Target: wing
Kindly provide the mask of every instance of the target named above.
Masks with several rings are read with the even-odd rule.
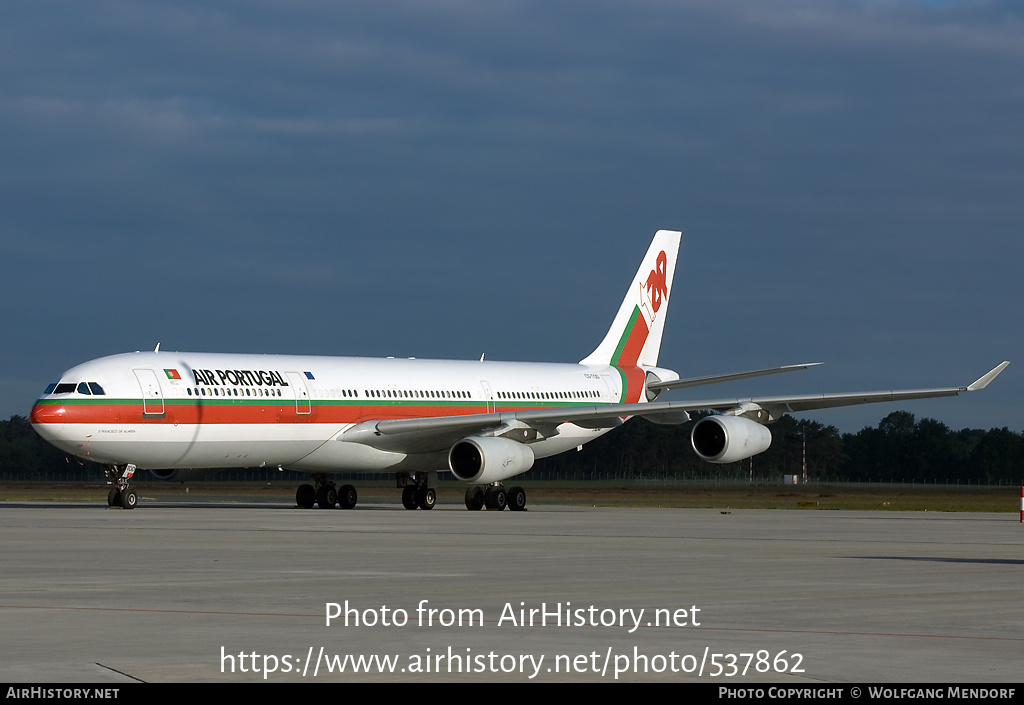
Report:
[[[682,423],[689,420],[689,411],[705,410],[751,415],[758,421],[772,421],[786,413],[863,404],[953,396],[985,388],[1010,363],[1004,361],[969,385],[944,388],[807,395],[599,405],[591,407],[569,407],[444,417],[368,421],[360,423],[340,435],[339,440],[361,443],[383,450],[407,453],[415,453],[445,450],[464,437],[504,427],[522,434],[509,437],[527,441],[556,434],[559,424],[569,423],[588,428],[611,428],[622,424],[626,417],[639,416],[661,423]]]

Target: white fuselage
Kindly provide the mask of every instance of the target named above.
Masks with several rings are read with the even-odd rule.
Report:
[[[421,453],[394,452],[343,439],[346,431],[365,421],[444,417],[499,412],[621,403],[630,395],[640,396],[617,367],[574,364],[524,363],[196,353],[139,352],[101,358],[70,369],[35,403],[31,422],[43,437],[70,454],[100,463],[153,469],[279,466],[308,472],[418,470],[446,470],[446,449],[428,449]],[[531,444],[536,457],[546,457],[583,444],[607,431],[563,423],[548,437]]]

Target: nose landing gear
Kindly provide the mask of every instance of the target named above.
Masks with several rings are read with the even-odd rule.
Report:
[[[136,469],[135,464],[128,464],[123,466],[105,465],[103,469],[108,483],[113,485],[108,494],[107,501],[108,507],[119,507],[125,509],[133,509],[137,506],[138,500],[137,493],[128,485]]]

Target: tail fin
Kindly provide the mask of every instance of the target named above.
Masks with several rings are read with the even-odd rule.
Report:
[[[682,233],[677,231],[660,230],[656,234],[623,301],[610,329],[601,343],[581,364],[612,365],[621,367],[644,366],[656,366],[658,358],[678,251]]]

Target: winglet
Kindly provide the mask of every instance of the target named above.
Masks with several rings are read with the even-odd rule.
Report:
[[[968,391],[974,391],[983,389],[1005,369],[1010,364],[1009,361],[1004,361],[970,385],[965,389]]]

